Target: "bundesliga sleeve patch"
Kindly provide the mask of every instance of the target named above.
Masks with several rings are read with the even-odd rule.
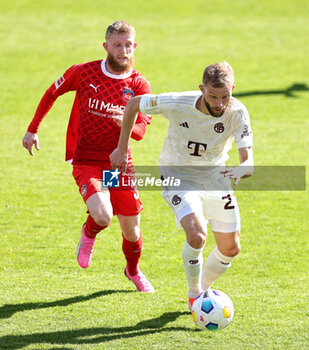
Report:
[[[64,82],[65,81],[64,76],[61,76],[55,83],[55,88],[58,89]]]
[[[147,97],[145,100],[145,108],[147,109],[151,109],[157,107],[158,103],[158,96],[154,96],[152,97]]]
[[[243,128],[243,133],[241,134],[241,138],[242,138],[246,137],[250,135],[250,133],[252,133],[250,129],[249,131],[249,125],[245,124]]]

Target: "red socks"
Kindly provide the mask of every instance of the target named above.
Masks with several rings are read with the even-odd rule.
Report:
[[[87,237],[92,239],[95,238],[98,233],[102,230],[108,226],[101,226],[97,224],[94,220],[91,215],[88,215],[87,221],[86,222],[85,233]]]
[[[122,249],[126,259],[127,263],[127,268],[130,275],[133,276],[137,274],[139,270],[138,266],[139,262],[142,252],[142,238],[141,233],[139,239],[135,242],[131,242],[127,240],[122,234],[123,240]],[[94,239],[98,233],[102,230],[108,226],[99,226],[89,214],[87,219],[84,232],[88,238]]]
[[[127,263],[127,268],[130,275],[133,276],[137,274],[139,269],[138,270],[138,265],[142,252],[142,238],[141,233],[139,239],[135,242],[131,242],[125,239],[126,238],[122,235],[123,236],[123,240],[122,249],[126,259]]]

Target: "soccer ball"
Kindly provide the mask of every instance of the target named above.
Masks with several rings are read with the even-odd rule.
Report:
[[[222,291],[210,289],[204,292],[193,302],[192,309],[192,313],[195,324],[201,328],[205,330],[206,329],[212,331],[219,330],[227,327],[231,321],[233,317],[234,313],[234,309],[233,304],[230,298],[224,293]]]

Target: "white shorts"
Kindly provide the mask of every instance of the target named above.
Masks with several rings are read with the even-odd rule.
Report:
[[[213,231],[228,233],[238,231],[240,230],[240,215],[236,197],[233,191],[198,191],[194,190],[186,191],[171,191],[163,190],[162,195],[172,209],[173,210],[178,228],[181,228],[180,220],[185,216],[193,213],[197,214],[201,221],[206,224],[209,223]]]

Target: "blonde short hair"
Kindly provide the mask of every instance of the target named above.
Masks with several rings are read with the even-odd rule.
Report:
[[[234,83],[234,72],[232,68],[227,62],[224,61],[222,62],[215,63],[206,67],[203,74],[203,85],[206,86],[206,84],[210,83],[213,87],[217,88],[222,87],[228,85],[233,85]]]
[[[113,34],[121,34],[126,33],[134,35],[134,38],[136,33],[134,28],[131,24],[126,21],[115,21],[115,22],[109,25],[106,31],[105,38],[106,39],[107,39]]]

